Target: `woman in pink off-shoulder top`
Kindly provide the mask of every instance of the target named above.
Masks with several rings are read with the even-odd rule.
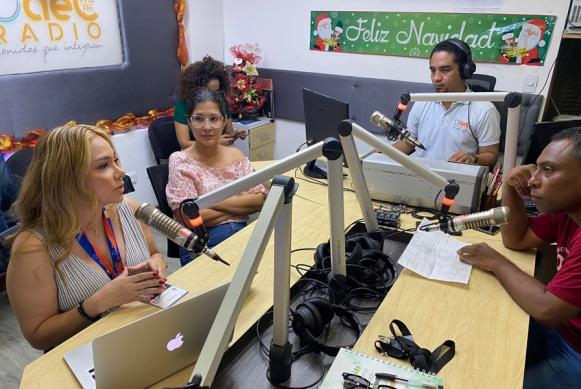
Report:
[[[189,123],[194,133],[196,142],[184,150],[171,154],[169,161],[169,180],[166,189],[167,201],[175,213],[183,199],[196,198],[250,173],[252,168],[248,160],[238,148],[221,145],[220,140],[226,114],[226,105],[217,93],[205,88],[199,88],[186,103]],[[244,227],[248,220],[248,215],[261,210],[267,191],[262,184],[216,204],[200,212],[209,235],[208,247],[213,247]],[[189,253],[183,250],[180,260],[183,266],[191,260]]]

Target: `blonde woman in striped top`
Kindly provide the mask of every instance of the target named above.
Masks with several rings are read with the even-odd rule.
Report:
[[[157,249],[149,229],[135,219],[133,214],[138,204],[124,196],[123,173],[113,145],[106,133],[95,127],[79,125],[56,128],[40,139],[21,189],[16,205],[20,220],[20,229],[14,241],[7,276],[7,291],[23,334],[33,347],[46,350],[56,346],[108,312],[123,304],[135,301],[147,302],[163,291],[165,283],[165,261]]]

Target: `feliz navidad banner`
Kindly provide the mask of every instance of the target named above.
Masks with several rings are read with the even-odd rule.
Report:
[[[449,38],[463,39],[471,48],[474,61],[536,65],[543,66],[554,29],[556,17],[543,15],[485,14],[449,13],[364,12],[348,11],[311,11],[310,38],[310,49],[321,51],[355,53],[428,58],[433,47],[438,43]]]

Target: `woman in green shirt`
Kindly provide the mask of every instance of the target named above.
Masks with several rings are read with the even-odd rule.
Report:
[[[180,83],[179,98],[176,102],[174,117],[174,122],[177,138],[182,149],[189,147],[194,141],[191,136],[191,132],[187,120],[187,104],[196,89],[200,87],[206,87],[211,90],[222,92],[225,101],[229,92],[228,73],[223,63],[214,59],[210,56],[206,56],[200,61],[198,61],[186,67],[182,73]],[[223,134],[220,143],[224,145],[230,145],[234,142],[236,138],[244,139],[246,136],[246,132],[242,130],[234,133],[231,117],[231,112],[228,110]]]

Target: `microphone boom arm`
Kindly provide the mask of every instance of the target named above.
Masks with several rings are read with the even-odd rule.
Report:
[[[442,176],[436,173],[415,160],[391,145],[380,139],[358,124],[350,120],[344,120],[338,124],[338,130],[343,148],[343,151],[348,164],[353,185],[365,225],[368,232],[379,229],[368,188],[362,169],[361,163],[353,137],[354,136],[386,155],[403,166],[427,180],[437,187],[443,188],[446,193],[452,193],[456,194],[458,186],[455,182],[449,182]]]
[[[273,336],[270,351],[269,373],[271,381],[278,383],[286,382],[291,376],[292,346],[288,341],[288,329],[290,294],[290,260],[292,221],[292,199],[298,187],[293,178],[276,175],[284,173],[321,156],[325,156],[328,161],[328,193],[331,233],[331,254],[332,270],[335,276],[346,277],[343,189],[343,182],[341,158],[342,154],[339,141],[333,138],[327,139],[281,160],[274,164],[236,180],[197,199],[196,204],[202,209],[269,180],[274,176],[273,183],[250,238],[233,277],[187,385],[182,388],[199,388],[211,386],[235,325],[236,321],[273,229],[275,233],[274,239]]]
[[[208,335],[188,382],[187,388],[210,387],[213,381],[223,355],[227,346],[246,297],[273,230],[275,231],[274,291],[273,312],[273,337],[271,345],[272,356],[270,369],[271,379],[279,379],[274,382],[284,382],[290,377],[292,345],[288,341],[288,310],[290,299],[290,263],[292,216],[292,199],[298,186],[291,177],[277,176],[273,180],[271,189],[249,240],[252,244],[247,245]]]

